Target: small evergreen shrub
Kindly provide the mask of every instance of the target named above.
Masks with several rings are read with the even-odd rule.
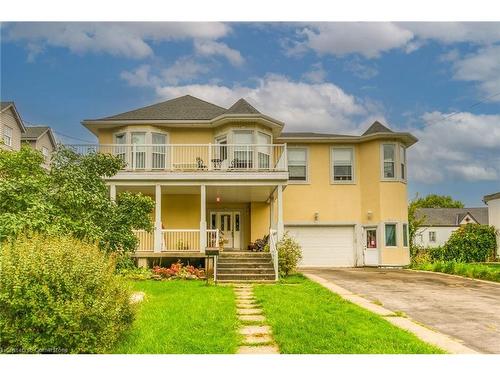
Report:
[[[298,263],[302,258],[302,250],[300,245],[286,232],[283,239],[277,243],[278,257],[278,263],[279,273],[281,277],[287,276],[295,271]]]
[[[100,353],[109,350],[121,335],[133,322],[133,311],[129,301],[130,293],[121,279],[115,275],[114,261],[98,249],[97,245],[91,245],[69,237],[63,237],[36,235],[24,235],[8,243],[2,243],[0,250],[0,352],[9,353],[42,353],[46,352],[69,353]]]

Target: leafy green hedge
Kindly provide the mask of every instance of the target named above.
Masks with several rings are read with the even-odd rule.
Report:
[[[466,263],[477,262],[483,262],[494,258],[496,250],[496,240],[495,229],[493,226],[472,224],[467,224],[452,233],[450,237],[440,251],[432,251],[431,256],[437,260],[462,262]]]
[[[432,263],[424,263],[411,266],[414,269],[439,272],[486,280],[500,282],[500,268],[482,264],[461,263],[450,261],[448,262],[439,261]]]
[[[133,320],[133,312],[130,302],[130,294],[122,279],[114,274],[114,262],[95,245],[91,245],[69,237],[62,237],[35,235],[28,236],[24,235],[11,242],[2,244],[0,250],[0,352],[9,353],[41,353],[45,352],[70,353],[96,353],[108,351],[117,340],[123,331],[129,327]]]

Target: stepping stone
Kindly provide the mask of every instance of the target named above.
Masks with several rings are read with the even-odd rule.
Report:
[[[265,317],[262,315],[240,315],[239,318],[239,320],[244,321],[250,321],[261,322],[265,321]]]
[[[255,298],[251,297],[237,297],[236,302],[239,303],[255,303]]]
[[[246,336],[253,335],[269,335],[271,334],[271,330],[269,326],[255,326],[250,325],[240,328],[239,333]]]
[[[248,292],[244,291],[240,292],[241,291],[235,291],[236,296],[250,296],[254,297],[253,292]]]
[[[237,312],[239,315],[257,315],[262,314],[262,309],[258,308],[239,308],[238,307]]]
[[[245,344],[265,344],[272,343],[273,341],[272,337],[269,335],[266,334],[262,335],[249,335],[244,337],[243,342]]]
[[[273,345],[265,345],[261,346],[241,346],[238,350],[237,354],[279,354],[279,351],[277,347]]]
[[[261,307],[258,304],[254,303],[238,303],[236,307],[238,308],[236,309],[256,309]]]
[[[144,300],[145,294],[144,292],[134,292],[130,297],[130,302],[133,304],[141,302]]]

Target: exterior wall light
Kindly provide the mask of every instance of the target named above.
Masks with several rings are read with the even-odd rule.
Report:
[[[373,212],[370,210],[368,210],[367,215],[368,220],[371,220],[373,215]]]
[[[315,212],[314,215],[314,222],[318,222],[319,218],[319,212]]]

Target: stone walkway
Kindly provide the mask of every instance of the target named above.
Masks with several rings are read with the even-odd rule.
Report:
[[[261,309],[257,304],[254,297],[252,285],[234,285],[236,297],[238,318],[243,325],[239,332],[244,337],[243,342],[236,353],[240,354],[279,354],[279,350],[273,339],[270,326],[264,325],[265,318]]]

